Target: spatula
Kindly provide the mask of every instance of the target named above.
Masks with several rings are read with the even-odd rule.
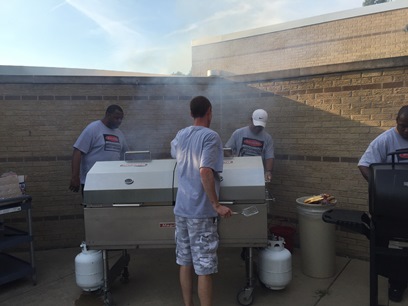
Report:
[[[258,214],[259,212],[256,206],[251,206],[244,209],[240,212],[232,212],[232,214],[237,215],[237,214],[241,214],[245,216],[245,217],[249,217]]]

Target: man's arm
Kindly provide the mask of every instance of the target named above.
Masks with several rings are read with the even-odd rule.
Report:
[[[177,140],[175,137],[171,142],[171,157],[175,159],[177,156],[176,146],[177,144]]]
[[[229,139],[224,145],[224,148],[230,148],[232,152],[233,155],[237,155],[237,148],[235,142],[235,138],[234,136],[235,132],[234,132]]]
[[[213,170],[210,168],[203,167],[201,168],[200,169],[200,175],[203,186],[204,189],[214,209],[217,213],[223,217],[227,217],[231,216],[232,212],[230,208],[224,206],[219,203],[217,194],[216,194],[214,177]]]
[[[72,161],[71,166],[72,172],[70,185],[69,189],[74,192],[78,192],[80,188],[80,168],[82,152],[74,147],[74,150],[72,156]]]
[[[358,166],[359,169],[361,173],[368,183],[370,175],[369,168],[370,167],[362,166]]]
[[[272,180],[272,174],[274,162],[274,158],[268,158],[270,159],[266,159],[265,164],[265,180],[269,182],[270,181]]]

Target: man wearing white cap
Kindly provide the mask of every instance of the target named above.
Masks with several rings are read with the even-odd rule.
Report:
[[[252,113],[251,124],[248,126],[235,130],[225,145],[226,148],[231,148],[234,155],[237,156],[262,156],[264,167],[266,181],[270,181],[272,178],[272,174],[274,159],[274,144],[271,135],[264,130],[268,119],[268,115],[266,111],[262,109],[257,109]]]

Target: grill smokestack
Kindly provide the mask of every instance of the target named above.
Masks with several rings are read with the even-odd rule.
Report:
[[[223,70],[211,69],[209,70],[207,70],[207,77],[224,77],[233,76],[234,74]]]
[[[213,70],[209,69],[211,70],[207,70],[207,77],[210,77],[221,76],[221,71],[219,70]]]

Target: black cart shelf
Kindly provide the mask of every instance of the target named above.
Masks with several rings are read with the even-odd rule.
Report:
[[[0,221],[4,215],[22,211],[26,212],[27,231],[23,231],[6,225],[1,222],[0,223],[2,227],[0,237],[0,285],[28,276],[31,276],[34,286],[36,283],[36,273],[34,257],[34,251],[32,227],[31,206],[32,197],[28,195],[24,195],[19,197],[3,199],[0,200]],[[7,250],[23,244],[29,244],[30,260],[26,261],[6,253]]]

